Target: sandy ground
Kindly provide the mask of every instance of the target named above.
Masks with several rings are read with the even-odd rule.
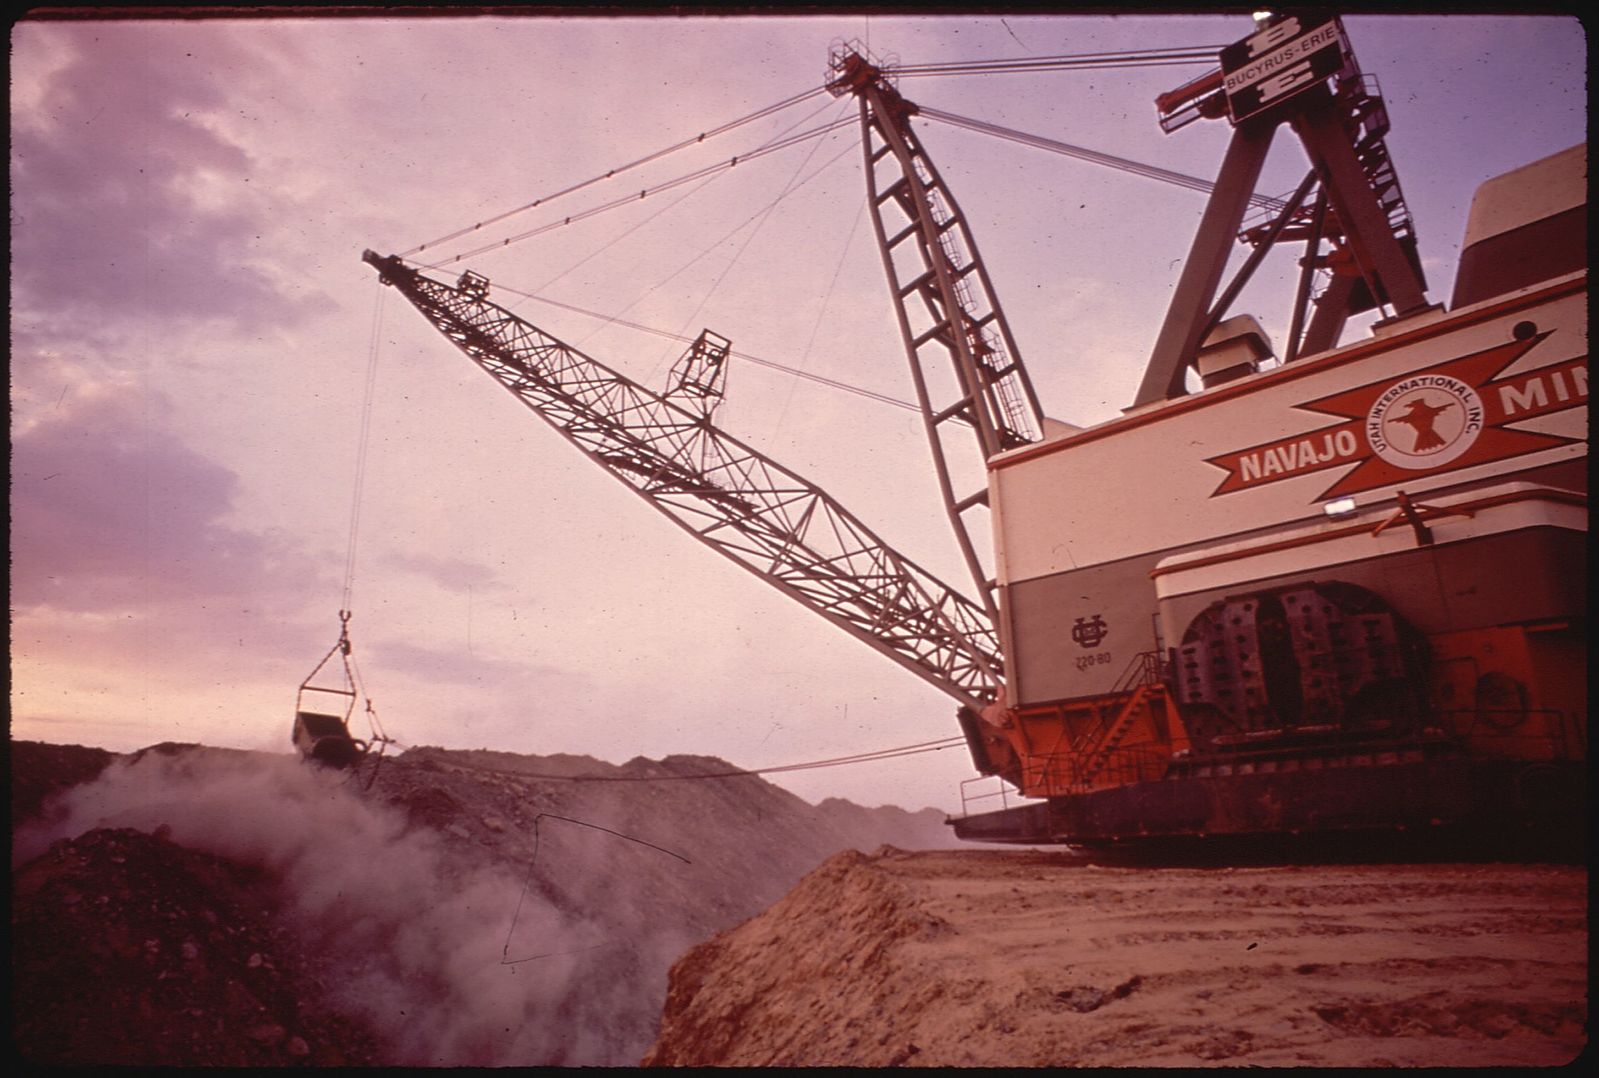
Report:
[[[646,1063],[748,1065],[1548,1066],[1571,1062],[1587,1045],[1587,875],[1584,867],[1552,865],[1432,864],[1186,868],[1105,867],[1063,854],[994,850],[908,853],[886,848],[871,856],[847,853],[833,857],[766,913],[690,952],[675,966],[661,1036]]]

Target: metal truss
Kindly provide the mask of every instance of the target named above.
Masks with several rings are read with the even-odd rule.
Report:
[[[1210,331],[1219,324],[1267,252],[1278,243],[1305,242],[1302,268],[1282,357],[1285,363],[1335,347],[1349,317],[1385,304],[1398,316],[1418,313],[1429,306],[1414,226],[1385,143],[1390,121],[1374,79],[1360,73],[1351,54],[1330,87],[1320,85],[1237,123],[1136,397],[1134,407],[1185,395],[1187,375]],[[1273,210],[1268,220],[1245,224],[1248,203],[1277,130],[1286,124],[1299,139],[1312,167],[1305,183],[1286,206]],[[1168,132],[1200,116],[1218,118],[1226,113],[1218,70],[1158,99]],[[1216,296],[1236,239],[1255,247],[1231,283]],[[1311,297],[1319,273],[1329,277],[1320,293]]]
[[[714,426],[710,417],[721,394],[728,341],[706,331],[673,368],[669,391],[657,395],[487,300],[488,280],[470,272],[453,286],[424,276],[397,258],[367,251],[362,257],[466,355],[588,456],[692,535],[967,706],[980,707],[998,696],[1002,666],[993,619],[979,607],[891,549],[825,492]]]
[[[975,491],[956,491],[944,440],[953,423],[975,431],[981,459],[1041,439],[1042,412],[964,215],[910,128],[909,117],[917,110],[890,85],[882,70],[852,46],[839,46],[832,55],[829,88],[835,95],[854,93],[860,100],[862,138],[869,204],[944,501],[962,553],[992,619],[997,620],[992,581],[982,569],[965,514],[988,502],[986,473]],[[954,370],[953,388],[942,396],[929,389],[928,370]]]

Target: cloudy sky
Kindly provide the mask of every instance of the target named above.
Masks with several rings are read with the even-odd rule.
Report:
[[[821,84],[831,40],[855,38],[908,64],[1230,43],[1251,29],[1242,17],[842,17],[23,21],[12,28],[12,736],[130,750],[167,739],[286,751],[296,686],[337,636],[369,358],[377,356],[353,593],[355,651],[386,728],[405,744],[627,758],[701,752],[756,768],[956,735],[952,701],[687,537],[585,459],[448,345],[359,261],[362,248],[404,252]],[[852,128],[467,260],[519,314],[645,384],[659,387],[682,345],[621,323],[690,336],[709,326],[752,355],[905,401],[912,393],[864,203],[857,134]],[[1048,414],[1085,425],[1129,404],[1204,200],[1200,194],[925,122],[922,139],[966,211]],[[1420,237],[1434,299],[1447,299],[1471,190],[1486,177],[1581,141],[1587,127],[1583,28],[1565,17],[1350,17],[1355,55],[1379,81],[1393,117],[1389,143]],[[954,584],[964,585],[914,412],[744,362],[732,369],[722,424],[834,494],[894,546]],[[1213,177],[1228,133],[1219,121],[1161,134],[1151,101],[1204,66],[903,81],[902,92],[927,105],[1207,178]],[[852,102],[819,95],[738,131],[428,251],[448,255],[507,238],[852,112]],[[961,748],[875,765],[806,772],[779,780],[802,795],[954,808],[971,763]],[[1283,268],[1246,297],[1271,333],[1287,325]],[[1270,195],[1295,187],[1305,159],[1285,137],[1261,186]]]

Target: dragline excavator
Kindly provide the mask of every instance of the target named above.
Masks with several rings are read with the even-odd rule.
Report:
[[[1083,429],[1045,417],[964,215],[911,127],[921,110],[898,93],[893,70],[847,45],[832,53],[828,90],[857,98],[869,208],[941,493],[974,592],[970,599],[892,550],[830,496],[715,426],[730,342],[706,330],[675,365],[664,393],[647,390],[489,301],[489,281],[469,271],[452,284],[431,278],[394,256],[363,256],[447,338],[582,451],[693,535],[950,695],[977,771],[1021,795],[1020,803],[951,819],[957,835],[977,841],[1106,845],[1199,837],[1448,828],[1581,833],[1586,815],[1586,155],[1582,144],[1482,185],[1474,202],[1450,306],[1429,301],[1413,224],[1386,148],[1387,112],[1336,17],[1273,15],[1217,56],[1217,68],[1159,98],[1156,111],[1167,132],[1201,120],[1228,122],[1232,137],[1134,402],[1117,418]],[[1282,347],[1232,305],[1269,251],[1297,244],[1302,270]],[[1311,168],[1284,200],[1253,194],[1275,135],[1296,135]],[[1376,311],[1369,338],[1339,345],[1349,319]],[[1235,242],[1249,248],[1231,281],[1221,283]],[[970,457],[973,437],[983,474],[963,474]]]

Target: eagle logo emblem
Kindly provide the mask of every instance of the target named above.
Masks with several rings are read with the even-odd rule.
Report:
[[[1459,457],[1472,447],[1484,426],[1484,404],[1475,389],[1465,382],[1444,373],[1408,377],[1394,383],[1377,395],[1365,417],[1366,438],[1378,457],[1406,471],[1435,468]]]

